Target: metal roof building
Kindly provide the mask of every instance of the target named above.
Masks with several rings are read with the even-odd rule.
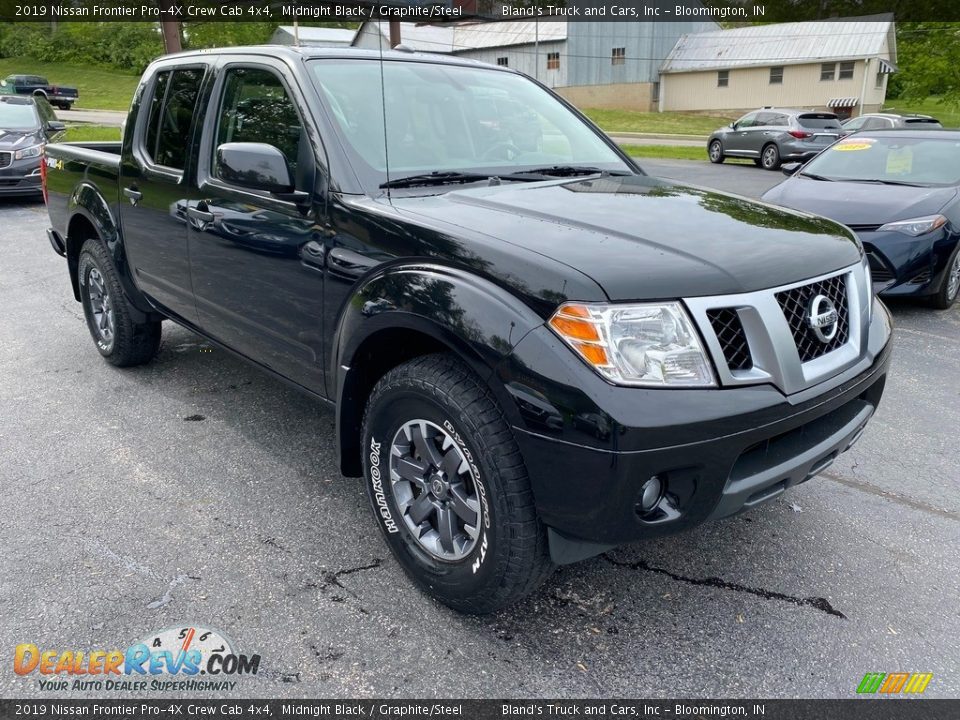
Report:
[[[355,30],[346,28],[301,26],[295,30],[293,26],[279,26],[271,37],[269,44],[294,45],[296,37],[299,36],[299,45],[309,47],[348,47],[352,44],[355,34]]]
[[[545,20],[471,21],[441,26],[401,23],[401,43],[415,51],[453,54],[519,70],[555,89],[574,103],[584,107],[605,107],[655,110],[660,66],[682,34],[718,28],[712,21],[654,22],[565,21]],[[363,23],[354,40],[355,46],[371,49],[390,47],[388,22],[369,20]]]
[[[708,110],[741,111],[767,105],[813,107],[879,107],[885,98],[886,76],[896,70],[896,43],[894,22],[890,14],[849,19],[762,25],[683,35],[660,67],[663,91],[660,106],[664,110]]]

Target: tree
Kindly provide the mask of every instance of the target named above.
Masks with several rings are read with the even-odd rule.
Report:
[[[899,71],[895,82],[901,98],[909,100],[922,100],[934,95],[940,97],[942,102],[954,107],[960,107],[960,23],[940,22],[914,22],[899,24],[897,30]]]

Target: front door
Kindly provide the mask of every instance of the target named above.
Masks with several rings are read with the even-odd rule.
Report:
[[[726,133],[724,140],[724,149],[727,154],[736,155],[748,155],[749,134],[753,126],[756,119],[757,113],[749,113],[736,121],[735,126],[730,132]]]
[[[281,66],[265,61],[255,64],[228,64],[221,70],[211,100],[198,169],[199,199],[185,207],[193,281],[201,328],[211,336],[261,364],[319,394],[325,394],[323,367],[323,289],[324,235],[320,217],[324,211],[321,197],[314,198],[320,161],[315,152],[296,91],[282,79]],[[298,189],[308,193],[309,200],[299,204],[231,184],[220,177],[215,148],[229,142],[269,143],[284,153]]]
[[[184,209],[188,203],[195,200],[188,177],[193,124],[207,67],[199,65],[157,71],[146,89],[133,122],[130,152],[123,152],[120,180],[122,207],[120,213],[126,254],[138,288],[166,312],[195,323],[197,319],[191,282]]]

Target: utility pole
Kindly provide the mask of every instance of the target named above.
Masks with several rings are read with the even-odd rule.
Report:
[[[180,52],[182,49],[182,44],[180,31],[181,25],[179,21],[174,21],[162,20],[161,26],[164,42],[165,53],[171,53]],[[157,0],[161,11],[166,11],[173,7],[175,0]],[[168,13],[164,13],[164,17],[168,17]]]
[[[401,36],[400,21],[391,19],[389,22],[389,39],[390,47],[393,48],[401,44]]]

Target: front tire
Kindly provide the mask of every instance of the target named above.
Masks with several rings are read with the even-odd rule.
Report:
[[[141,365],[151,360],[159,349],[161,338],[161,322],[150,320],[139,322],[133,319],[140,314],[131,306],[124,293],[107,249],[99,239],[87,239],[81,250],[78,263],[78,278],[81,300],[89,331],[100,354],[113,365],[123,367]]]
[[[405,571],[431,596],[460,612],[487,614],[516,601],[535,590],[552,571],[545,530],[537,515],[526,469],[514,436],[489,388],[471,370],[450,355],[422,356],[392,369],[377,383],[368,402],[362,427],[364,472],[371,505],[389,547]]]
[[[708,147],[708,156],[711,163],[720,164],[724,162],[725,158],[723,151],[722,143],[718,140],[713,140]]]
[[[930,303],[934,308],[944,310],[948,309],[955,303],[960,292],[960,244],[957,245],[951,257],[939,289],[935,294],[930,297]]]
[[[781,160],[778,147],[774,144],[769,144],[763,148],[760,160],[763,169],[772,171],[778,169],[781,164]]]

